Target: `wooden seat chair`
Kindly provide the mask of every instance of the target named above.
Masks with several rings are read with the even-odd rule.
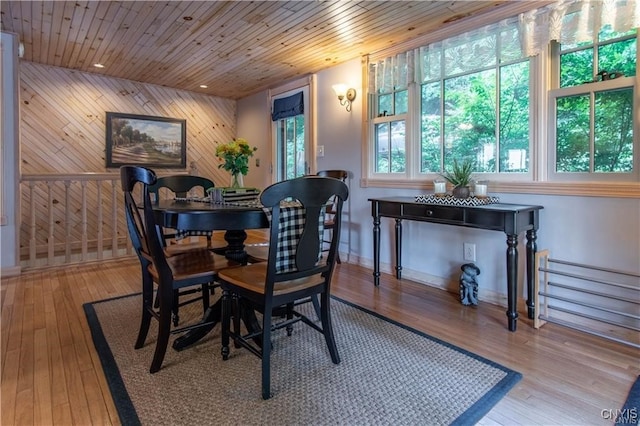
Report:
[[[333,363],[338,364],[340,360],[333,333],[330,312],[330,286],[337,250],[341,224],[340,215],[344,201],[348,196],[348,189],[345,183],[335,179],[313,176],[308,176],[273,184],[262,192],[260,199],[263,205],[271,210],[271,219],[268,261],[219,271],[219,280],[222,290],[222,357],[226,360],[230,356],[229,343],[231,337],[237,345],[245,348],[262,359],[262,397],[267,400],[270,396],[270,377],[271,335],[272,331],[285,327],[290,335],[293,323],[301,321],[323,334]],[[240,334],[240,302],[244,305],[249,304],[262,314],[262,328],[252,333]],[[335,230],[326,256],[322,251],[322,226],[326,203],[335,196]],[[296,310],[298,301],[320,296],[320,325]],[[300,203],[296,206],[281,205],[281,201],[292,199]],[[280,312],[276,312],[277,323],[273,322],[274,309],[284,309],[286,314],[280,318]],[[252,340],[257,337],[262,344],[257,346]],[[298,223],[290,219],[292,215],[299,219]],[[233,316],[233,331],[230,323]]]
[[[156,183],[148,187],[152,201],[160,201],[169,190],[173,197],[185,198],[194,193],[201,197],[206,196],[208,189],[216,187],[214,182],[207,178],[201,176],[187,175],[171,175],[157,178]],[[206,247],[211,249],[212,232],[176,230],[163,228],[163,235],[166,254],[170,256],[187,252],[195,249],[199,250],[205,247],[201,242],[175,243],[184,238],[194,236],[206,238]],[[191,288],[175,292],[172,317],[174,326],[179,325],[179,308],[192,303],[202,300],[205,310],[209,305],[209,295],[210,285],[204,283],[201,288]],[[197,297],[186,298],[188,295],[198,294]],[[154,306],[158,308],[159,302],[157,298]]]
[[[323,239],[326,246],[330,240],[332,232],[335,232],[335,209],[332,204],[327,207],[324,225],[324,229],[327,234],[329,234],[328,238]],[[342,182],[346,182],[349,175],[348,171],[344,170],[339,170],[323,170],[318,172],[317,175],[324,177],[329,177],[341,180]],[[341,261],[338,250],[336,257],[336,261],[339,265]],[[328,250],[328,247],[323,250]]]
[[[156,346],[150,369],[151,374],[157,372],[161,367],[171,333],[178,333],[198,326],[198,324],[171,330],[171,317],[175,301],[175,291],[186,287],[207,285],[217,280],[217,270],[238,264],[205,248],[171,256],[167,256],[162,240],[160,226],[156,223],[149,194],[149,187],[156,183],[156,174],[148,168],[133,166],[124,166],[120,168],[121,178],[121,186],[124,193],[124,203],[128,229],[131,240],[140,260],[142,271],[142,290],[143,304],[141,324],[135,345],[136,350],[144,345],[152,318],[156,318],[159,322]],[[153,301],[154,283],[157,284],[159,307],[155,307]],[[141,201],[137,201],[133,189],[141,185]]]
[[[186,198],[190,193],[197,192],[199,197],[203,197],[207,195],[207,190],[215,187],[214,182],[207,178],[199,176],[189,175],[172,175],[157,178],[156,183],[150,186],[149,189],[152,200],[160,200],[165,189],[172,192],[175,197],[182,198]],[[205,236],[207,241],[207,247],[211,247],[212,232],[189,231],[181,232],[177,230],[173,230],[168,232],[165,230],[164,234],[165,242],[179,238],[190,236]],[[167,249],[168,253],[177,253],[183,250],[188,250],[193,248],[194,244],[186,244],[184,245],[167,245]]]

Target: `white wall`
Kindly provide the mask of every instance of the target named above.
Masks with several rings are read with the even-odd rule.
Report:
[[[268,105],[267,92],[265,91],[238,101],[237,108],[242,108],[243,113],[238,115],[236,124],[237,132],[237,137],[243,138],[247,140],[251,146],[255,146],[259,149],[255,152],[250,164],[248,173],[244,178],[244,182],[245,186],[263,188],[271,182],[270,165],[271,167],[271,151],[270,147],[271,135],[271,126],[270,113]],[[260,163],[256,167],[256,160]]]
[[[553,258],[640,273],[640,200],[633,199],[507,194],[491,194],[498,196],[501,202],[543,205],[537,242],[538,249],[549,249]],[[345,169],[351,171],[348,210],[340,252],[349,254],[350,261],[372,266],[372,222],[369,198],[401,195],[410,196],[418,195],[422,191],[373,188],[360,188],[359,181],[361,175],[362,99],[365,95],[362,86],[360,60],[354,60],[321,72],[317,74],[318,118],[318,144],[325,146],[325,156],[318,159],[318,169]],[[481,299],[506,304],[506,236],[499,232],[425,223],[403,221],[403,276],[454,289],[460,274],[459,266],[463,263],[463,242],[476,243],[477,263],[482,272],[479,279]],[[261,128],[264,116],[268,120],[269,111],[263,95],[244,99],[238,102],[238,134],[242,136],[244,129]],[[383,271],[390,272],[394,257],[393,236],[393,220],[382,219],[381,263]],[[330,86],[338,82],[349,83],[357,89],[357,97],[351,113],[347,113],[339,104]],[[525,239],[524,233],[519,239],[519,288],[521,299],[523,294]],[[250,118],[244,114],[250,111]]]
[[[358,262],[354,257],[360,256],[360,250],[354,250],[354,243],[360,246],[360,238],[363,228],[370,234],[371,217],[363,216],[360,210],[368,204],[366,200],[367,192],[360,188],[359,181],[361,174],[362,109],[363,105],[362,101],[364,94],[362,87],[360,60],[355,60],[326,70],[317,75],[317,145],[324,145],[325,156],[317,159],[317,170],[337,169],[350,171],[347,183],[351,192],[344,208],[343,221],[343,231],[341,237],[339,249],[340,253],[349,254],[340,258]],[[351,112],[347,112],[345,107],[341,106],[332,88],[336,83],[343,83],[356,89],[356,98],[352,104]]]
[[[17,231],[18,227],[17,220],[18,197],[16,192],[19,167],[18,132],[18,109],[17,96],[18,62],[17,53],[18,39],[16,35],[0,32],[2,57],[1,64],[1,102],[2,154],[0,158],[2,165],[2,186],[0,190],[2,223],[0,225],[0,238],[1,246],[0,257],[1,275],[6,276],[19,274]]]

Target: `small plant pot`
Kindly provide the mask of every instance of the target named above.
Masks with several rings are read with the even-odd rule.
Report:
[[[453,188],[452,193],[453,197],[457,198],[462,199],[468,198],[470,195],[470,190],[468,186],[457,186]]]

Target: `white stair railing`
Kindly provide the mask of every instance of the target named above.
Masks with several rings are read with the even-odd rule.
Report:
[[[21,179],[21,212],[20,249],[21,265],[23,269],[69,264],[129,256],[133,254],[125,222],[119,174],[82,173],[80,174],[23,175]]]

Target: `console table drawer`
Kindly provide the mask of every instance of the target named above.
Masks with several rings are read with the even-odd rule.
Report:
[[[505,214],[502,212],[486,212],[470,210],[467,213],[467,223],[485,229],[505,230]]]
[[[400,217],[402,214],[402,204],[396,203],[382,203],[378,205],[379,210],[379,214],[383,216],[394,217]]]
[[[412,205],[404,204],[403,207],[403,216],[408,217],[413,217],[417,219],[429,219],[453,221],[458,221],[462,222],[464,219],[464,210],[454,207],[442,206],[411,204]]]

